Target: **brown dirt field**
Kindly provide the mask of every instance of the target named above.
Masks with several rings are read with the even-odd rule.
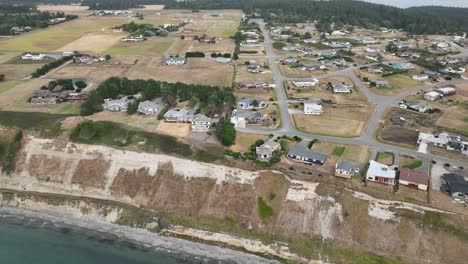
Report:
[[[75,127],[84,120],[84,118],[80,116],[74,116],[64,119],[61,123],[61,129],[71,129]]]
[[[107,178],[106,177],[106,173],[110,166],[110,161],[102,160],[101,159],[85,160],[84,159],[79,161],[77,168],[72,178],[72,184],[78,184],[84,188],[88,187],[97,188],[101,188],[105,187],[106,182]]]
[[[360,120],[353,120],[352,118],[347,118],[344,116],[338,117],[337,112],[332,113],[325,110],[322,116],[298,115],[293,115],[293,119],[298,129],[307,133],[340,137],[358,137],[361,133],[365,125],[366,121]],[[345,115],[348,114],[348,117],[350,113],[346,111],[341,111],[341,113]],[[355,113],[355,117],[360,116],[362,113]]]
[[[26,104],[27,99],[29,98],[34,90],[39,89],[42,85],[46,85],[50,80],[36,79],[34,80],[22,81],[14,87],[0,94],[0,109],[3,109],[16,106],[19,104]]]
[[[161,66],[161,58],[149,58],[145,61],[142,61],[131,68],[126,76],[130,79],[149,79],[151,78],[163,81],[172,82],[181,82],[191,84],[201,84],[225,87],[229,87],[232,85],[233,75],[233,69],[231,65],[218,63],[206,58],[189,58],[187,65],[177,66]]]
[[[129,67],[125,65],[82,65],[84,66],[71,64],[53,73],[48,77],[55,78],[69,78],[84,77],[89,79],[96,83],[99,83],[111,77],[115,76],[120,77],[124,77]],[[92,87],[90,86],[88,89]]]
[[[273,208],[273,216],[266,221],[269,223],[275,223],[282,208],[289,188],[290,183],[283,175],[270,172],[264,172],[260,177],[256,178],[254,188],[256,192],[257,196],[262,197],[267,204]]]
[[[190,132],[190,124],[186,123],[169,123],[164,121],[160,121],[156,129],[156,132],[172,136],[179,138],[186,138],[189,136]]]
[[[165,6],[163,5],[143,5],[144,8],[142,9],[147,10],[156,11],[164,9]]]
[[[156,129],[158,122],[155,116],[151,117],[144,116],[138,115],[129,115],[124,112],[114,112],[104,111],[102,112],[96,113],[90,116],[86,117],[86,119],[94,121],[109,121],[123,124],[142,129],[149,132],[155,132],[158,130]]]
[[[468,124],[467,120],[468,116],[468,109],[459,106],[455,106],[447,107],[448,106],[441,107],[437,107],[443,111],[441,116],[437,120],[434,124],[438,126],[451,128],[456,129],[468,133]]]
[[[62,160],[54,158],[49,158],[45,155],[32,155],[29,164],[29,168],[27,168],[31,175],[42,181],[62,183],[66,174],[69,169],[71,165],[72,161],[68,160]]]
[[[173,43],[166,53],[168,55],[178,55],[182,56],[183,55],[188,51],[189,51],[194,41],[195,40],[192,40],[187,37],[186,39],[182,40],[179,38],[174,38],[174,42]]]
[[[24,78],[29,76],[35,71],[39,68],[43,66],[45,63],[41,63],[43,64],[0,64],[0,72],[4,74],[5,74],[6,78],[13,79],[19,79]]]
[[[37,9],[42,12],[45,11],[49,11],[54,12],[61,11],[67,13],[72,12],[83,11],[87,11],[89,7],[88,6],[68,5],[39,5],[38,4]]]
[[[99,54],[111,47],[119,42],[123,35],[123,34],[116,35],[106,34],[105,35],[101,34],[88,34],[76,40],[57,50],[58,51],[78,51],[86,53]]]
[[[230,39],[217,39],[217,44],[200,43],[197,41],[192,41],[192,43],[188,51],[197,51],[204,52],[208,58],[213,52],[218,53],[232,53],[234,50],[235,46],[234,42]]]
[[[415,146],[419,133],[416,131],[403,128],[388,128],[390,129],[385,129],[381,132],[381,136],[382,140],[399,144],[404,144],[412,146]]]

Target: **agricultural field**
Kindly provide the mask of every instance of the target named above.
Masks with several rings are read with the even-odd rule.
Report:
[[[94,84],[92,83],[98,84],[103,81],[113,76],[120,77],[124,77],[129,68],[128,65],[91,65],[82,65],[70,64],[58,70],[47,76],[51,78],[67,79],[72,78],[76,78],[80,77],[89,79],[91,83],[88,87],[89,88]]]
[[[39,89],[42,85],[46,85],[50,80],[35,79],[37,80],[17,81],[8,81],[0,85],[0,110],[15,110],[21,108],[22,111],[36,111],[32,106],[28,108],[27,100],[30,98],[33,91]],[[43,112],[48,110],[44,110]]]
[[[0,42],[0,51],[13,51],[26,52],[24,51],[36,52],[55,51],[77,40],[86,35],[95,34],[99,35],[102,34],[112,34],[110,28],[114,26],[126,23],[126,18],[120,17],[96,17],[90,16],[88,17],[84,17],[44,29],[35,31],[13,38],[1,41]],[[99,43],[93,43],[97,45]]]
[[[136,65],[131,67],[129,71],[124,75],[130,79],[153,79],[170,82],[180,82],[192,84],[204,84],[225,87],[230,87],[232,83],[234,71],[231,65],[219,63],[206,58],[189,58],[187,65],[177,66],[171,66],[161,65],[162,58],[156,57],[150,57],[139,61]]]
[[[106,54],[115,55],[136,55],[157,56],[161,56],[166,55],[168,51],[175,42],[173,38],[169,37],[154,37],[145,41],[139,42],[119,42],[113,46],[103,52]]]

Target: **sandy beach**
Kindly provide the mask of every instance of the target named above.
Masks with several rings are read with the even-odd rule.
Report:
[[[260,257],[243,252],[233,250],[210,245],[201,244],[185,240],[172,237],[161,236],[146,230],[140,229],[87,219],[86,220],[55,212],[36,211],[5,206],[0,207],[0,222],[7,218],[17,218],[18,222],[22,222],[26,223],[32,220],[40,220],[52,224],[53,229],[60,230],[66,228],[71,229],[96,231],[96,234],[102,233],[103,237],[109,237],[109,235],[116,240],[127,241],[139,245],[148,249],[152,249],[170,253],[191,255],[195,257],[211,259],[221,263],[280,263],[277,261],[264,259]]]

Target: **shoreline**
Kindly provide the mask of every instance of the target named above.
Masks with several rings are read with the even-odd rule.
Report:
[[[197,257],[215,261],[244,264],[253,263],[280,263],[279,261],[262,258],[258,256],[244,252],[222,247],[195,242],[179,238],[164,236],[142,229],[94,220],[77,218],[69,215],[48,211],[40,211],[13,207],[2,205],[0,208],[0,223],[4,222],[24,225],[47,229],[58,232],[76,232],[88,234],[94,237],[99,241],[117,241],[130,247],[136,246],[144,250],[151,250],[177,256]],[[37,221],[42,221],[40,225],[30,223]]]

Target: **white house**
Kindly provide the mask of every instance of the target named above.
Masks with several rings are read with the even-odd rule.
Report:
[[[238,109],[250,109],[261,108],[265,108],[267,103],[259,101],[253,98],[243,98],[236,103]]]
[[[440,88],[435,91],[436,92],[440,94],[441,96],[445,96],[454,94],[456,93],[456,89],[452,87],[443,87],[445,88]]]
[[[352,91],[352,86],[341,83],[336,83],[332,84],[332,89],[333,93],[351,93]]]
[[[158,111],[158,106],[156,103],[146,100],[147,101],[140,102],[138,106],[137,112],[141,114],[148,115],[155,115]]]
[[[367,172],[366,179],[368,181],[375,182],[383,184],[391,185],[395,185],[395,183],[396,171],[392,169],[387,165],[379,163],[375,161],[371,160],[370,163],[369,168]]]
[[[263,161],[267,161],[272,158],[274,154],[279,152],[281,150],[281,146],[280,143],[270,139],[259,147],[256,147],[256,158]]]
[[[323,111],[322,108],[322,103],[321,99],[317,98],[310,98],[304,101],[304,113],[306,114],[317,115],[321,115]]]
[[[194,116],[193,117],[191,120],[191,127],[192,131],[197,132],[208,132],[211,126],[212,120],[204,115],[199,113]]]
[[[424,95],[424,99],[430,101],[435,101],[443,97],[442,96],[442,95],[436,92],[432,91],[430,92],[429,92]]]
[[[319,84],[319,80],[317,79],[313,79],[310,81],[293,81],[293,84],[297,87],[308,87],[315,86]]]
[[[22,54],[22,59],[25,60],[40,60],[44,59],[45,55],[46,54],[41,53],[37,53],[27,52]]]
[[[418,81],[424,81],[428,80],[429,76],[425,74],[422,74],[418,75],[413,75],[412,79]]]
[[[124,97],[120,99],[104,99],[103,109],[106,110],[116,112],[126,112],[128,108],[128,104],[133,100],[128,99],[128,97]]]
[[[168,65],[183,65],[187,63],[187,62],[186,58],[182,57],[169,57],[165,59],[165,64]]]

